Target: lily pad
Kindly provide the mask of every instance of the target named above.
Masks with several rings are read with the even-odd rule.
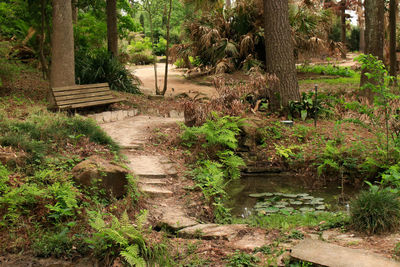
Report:
[[[306,207],[305,207],[298,209],[302,212],[311,212],[315,211],[315,209]]]
[[[286,208],[282,209],[282,211],[291,212],[295,211],[294,210],[294,208],[290,207],[284,207]]]
[[[299,195],[293,194],[284,194],[281,196],[288,198],[295,198]]]
[[[254,194],[249,194],[249,197],[257,198],[270,197],[274,195],[271,193],[252,193]]]
[[[269,207],[271,208],[267,208],[263,210],[267,213],[274,213],[278,212],[278,209],[274,207]]]

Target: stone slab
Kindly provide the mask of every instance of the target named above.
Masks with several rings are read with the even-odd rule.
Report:
[[[139,178],[141,179],[137,182],[141,184],[156,185],[166,185],[168,184],[166,179],[159,179],[143,178]]]
[[[159,186],[146,184],[140,184],[139,182],[138,186],[140,190],[141,191],[153,197],[169,197],[173,195],[173,192],[165,188]]]
[[[121,121],[110,122],[111,113],[107,113],[104,121],[108,122],[101,125],[102,129],[115,141],[123,148],[128,148],[133,146],[138,143],[144,143],[149,142],[148,139],[152,130],[153,129],[174,124],[183,121],[183,119],[173,118],[166,118],[146,116],[141,115],[133,117],[129,117]]]
[[[182,229],[177,233],[183,237],[196,238],[200,238],[208,240],[214,240],[212,239],[221,240],[227,240],[229,241],[234,239],[244,231],[247,229],[246,225],[240,224],[225,225],[211,224],[199,224],[194,226]]]
[[[173,229],[174,230],[178,230],[184,228],[190,227],[198,224],[198,222],[194,219],[187,216],[180,206],[168,206],[166,207],[159,207],[158,212],[162,214],[160,219],[158,223],[160,227],[165,226],[166,226]]]
[[[305,261],[324,266],[333,267],[376,267],[380,266],[385,267],[400,267],[400,262],[393,261],[365,250],[348,248],[324,242],[319,240],[306,239],[302,241],[292,249],[291,257],[300,260]]]
[[[147,156],[135,155],[133,156],[127,155],[128,159],[130,162],[128,165],[129,169],[131,170],[137,175],[141,178],[153,178],[157,179],[164,178],[168,175],[164,168],[163,164],[160,163],[159,158],[158,156]]]

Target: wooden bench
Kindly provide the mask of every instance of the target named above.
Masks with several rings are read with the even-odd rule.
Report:
[[[52,88],[53,98],[54,102],[52,106],[56,109],[73,109],[86,107],[93,106],[110,104],[122,101],[124,99],[115,98],[111,93],[108,83],[101,83],[99,84],[77,85],[71,86]]]

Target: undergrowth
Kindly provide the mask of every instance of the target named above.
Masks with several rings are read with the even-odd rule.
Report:
[[[182,144],[187,147],[201,146],[203,151],[197,155],[197,159],[194,170],[189,173],[197,183],[196,186],[201,189],[207,201],[214,206],[214,213],[216,220],[221,223],[226,223],[230,221],[230,210],[224,207],[224,203],[227,197],[225,190],[226,184],[231,180],[240,178],[240,167],[245,165],[243,159],[236,155],[234,151],[238,146],[238,142],[237,137],[240,133],[240,128],[244,122],[241,118],[229,116],[220,117],[214,113],[212,119],[208,119],[202,126],[196,127],[188,127],[182,124],[183,130],[181,136]]]

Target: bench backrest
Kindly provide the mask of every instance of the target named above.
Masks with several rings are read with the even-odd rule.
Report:
[[[91,106],[107,104],[114,103],[119,101],[112,95],[108,83],[101,83],[99,84],[79,85],[63,87],[52,88],[52,91],[55,102],[55,108],[60,109],[70,109]]]

